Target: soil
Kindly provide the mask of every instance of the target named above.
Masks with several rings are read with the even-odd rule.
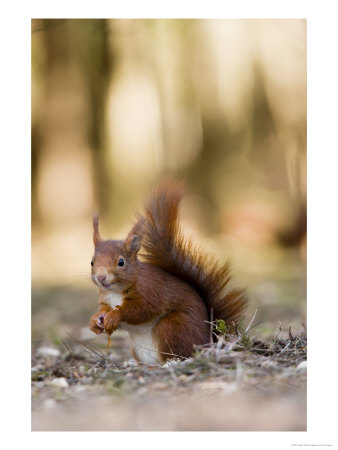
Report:
[[[241,331],[232,334],[220,333],[216,343],[197,348],[191,358],[185,359],[174,358],[161,365],[138,364],[132,359],[127,333],[118,330],[113,334],[111,347],[107,349],[106,337],[92,334],[86,326],[76,329],[69,328],[70,332],[56,328],[48,335],[39,333],[36,324],[40,314],[35,310],[33,331],[32,376],[32,430],[49,431],[141,431],[301,431],[306,430],[306,354],[307,344],[305,327],[301,327],[295,332],[287,326],[268,337],[260,337],[254,323],[247,332]]]

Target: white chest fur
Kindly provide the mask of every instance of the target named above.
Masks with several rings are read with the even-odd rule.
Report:
[[[123,298],[121,293],[109,291],[109,292],[106,293],[105,297],[104,302],[108,305],[113,309],[117,306],[122,304],[122,302]]]
[[[148,364],[154,364],[160,362],[159,360],[158,349],[156,344],[153,339],[152,332],[155,322],[151,322],[146,324],[132,325],[122,322],[120,322],[118,328],[128,331],[131,339],[133,349],[141,362]],[[117,306],[122,304],[123,297],[121,293],[109,291],[105,296],[104,302],[113,309]]]

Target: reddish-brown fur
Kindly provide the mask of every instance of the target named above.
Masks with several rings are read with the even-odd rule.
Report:
[[[189,357],[195,346],[209,342],[209,327],[207,323],[212,307],[214,319],[223,319],[227,322],[238,321],[245,304],[243,289],[224,292],[229,279],[229,269],[227,264],[220,266],[209,256],[204,255],[184,237],[179,227],[177,215],[178,206],[182,195],[182,189],[177,183],[165,182],[151,197],[145,208],[145,213],[135,224],[124,241],[102,241],[99,234],[97,216],[93,220],[95,252],[93,260],[92,276],[94,281],[97,274],[107,274],[114,279],[111,289],[122,294],[122,304],[113,309],[105,304],[106,288],[101,286],[99,299],[100,311],[91,318],[90,327],[96,333],[102,332],[103,328],[97,325],[97,319],[102,313],[105,315],[103,325],[105,332],[111,334],[121,322],[136,326],[148,323],[154,323],[152,334],[163,361],[172,355]],[[136,257],[142,243],[142,262]],[[124,261],[123,267],[118,267],[118,262],[122,257]]]
[[[213,255],[208,255],[203,252],[188,238],[183,235],[178,219],[178,208],[183,192],[182,186],[172,181],[167,181],[160,186],[147,203],[145,209],[145,221],[143,225],[142,256],[145,261],[158,267],[188,283],[195,289],[206,304],[209,314],[215,319],[222,319],[229,323],[238,322],[246,303],[245,291],[241,289],[226,289],[230,279],[230,268],[228,263],[219,264]]]

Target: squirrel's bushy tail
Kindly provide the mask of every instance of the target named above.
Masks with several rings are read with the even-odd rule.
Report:
[[[222,319],[228,323],[238,322],[246,303],[244,289],[226,289],[230,279],[230,271],[228,263],[219,264],[214,257],[204,253],[188,238],[183,235],[178,219],[178,207],[183,195],[183,187],[176,182],[170,180],[163,183],[155,190],[145,206],[142,243],[142,256],[144,261],[159,267],[190,284],[199,294],[207,306],[209,313],[209,318],[215,319]]]

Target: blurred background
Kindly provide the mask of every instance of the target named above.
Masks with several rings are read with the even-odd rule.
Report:
[[[257,307],[256,322],[262,322],[259,329],[262,334],[269,323],[277,329],[279,324],[300,326],[306,319],[306,21],[297,19],[286,20],[168,20],[121,20],[33,19],[32,24],[32,324],[33,342],[52,341],[57,343],[67,330],[86,338],[87,323],[97,306],[97,290],[90,280],[90,262],[93,251],[91,220],[93,212],[100,211],[101,233],[105,238],[124,238],[138,209],[154,184],[164,176],[170,175],[185,180],[187,194],[182,204],[181,213],[184,228],[205,250],[213,252],[218,259],[231,259],[235,285],[247,287],[249,299],[248,321]]]

